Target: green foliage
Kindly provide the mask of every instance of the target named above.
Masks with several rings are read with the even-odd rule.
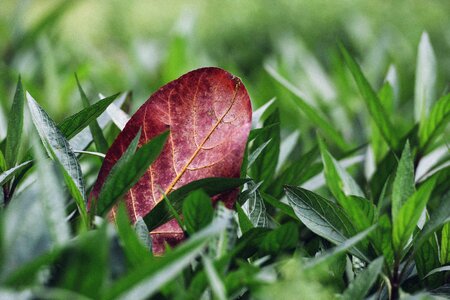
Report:
[[[246,31],[247,27],[229,23],[220,25],[221,32],[229,34],[229,43],[219,39],[217,26],[211,35],[179,30],[164,30],[165,37],[147,44],[128,32],[120,16],[111,17],[107,27],[118,31],[107,38],[110,52],[78,52],[81,44],[71,50],[66,44],[72,35],[62,36],[57,28],[66,26],[62,17],[75,5],[64,2],[43,10],[47,12],[28,25],[19,24],[11,36],[0,28],[0,37],[7,36],[1,47],[0,105],[0,298],[75,299],[295,299],[301,297],[305,299],[431,299],[448,291],[450,255],[450,225],[448,128],[450,112],[450,97],[444,84],[448,75],[445,43],[431,43],[437,34],[431,30],[420,39],[414,76],[413,64],[419,32],[407,37],[387,31],[380,34],[384,39],[375,38],[373,25],[363,24],[364,39],[349,28],[342,37],[346,46],[336,46],[334,27],[317,45],[315,31],[302,35],[285,32],[260,30],[267,20],[282,26],[289,15],[277,17],[275,12],[255,14],[254,31],[245,33],[253,43],[242,43],[232,29]],[[93,158],[88,153],[106,153],[119,130],[110,124],[119,115],[132,114],[153,89],[191,69],[207,63],[221,65],[239,75],[249,90],[256,111],[241,171],[241,178],[207,178],[192,182],[173,191],[148,214],[132,223],[121,199],[160,154],[167,137],[166,132],[144,145],[139,145],[140,132],[132,141],[107,178],[99,196],[88,199],[87,194],[99,172],[101,156]],[[186,239],[183,243],[169,247],[161,258],[153,255],[151,232],[175,216],[182,225]],[[76,70],[90,95],[94,85],[106,91],[133,89],[117,99],[118,94],[95,101],[71,75]],[[224,192],[236,193],[235,211],[209,200]],[[228,2],[223,4],[225,12],[239,20],[244,12]],[[289,4],[294,15],[298,4],[291,1],[280,1],[280,7]],[[321,2],[310,2],[302,13],[316,6],[327,9]],[[129,7],[117,1],[111,6],[123,5],[124,15]],[[108,214],[115,203],[113,223]],[[392,60],[397,64],[384,73]],[[26,114],[25,97],[31,115]],[[6,23],[0,11],[0,24]],[[22,13],[19,5],[14,15]],[[343,8],[348,4],[332,4]]]

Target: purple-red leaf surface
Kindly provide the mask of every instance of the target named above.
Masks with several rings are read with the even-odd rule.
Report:
[[[161,154],[135,186],[125,196],[126,206],[130,217],[133,222],[139,217],[145,216],[158,202],[163,200],[162,190],[166,194],[192,181],[208,177],[239,177],[246,143],[251,125],[251,105],[248,93],[239,78],[219,68],[202,68],[188,73],[162,87],[149,98],[136,112],[119,135],[107,153],[91,195],[91,199],[97,197],[111,169],[124,152],[140,128],[142,128],[139,146],[165,131],[170,129],[170,136]],[[183,232],[174,219],[151,232],[154,253],[158,254],[163,252],[165,242],[173,246],[184,238]],[[230,209],[235,203],[236,192],[230,192],[213,199],[223,201]],[[111,218],[115,218],[115,207],[111,213]]]

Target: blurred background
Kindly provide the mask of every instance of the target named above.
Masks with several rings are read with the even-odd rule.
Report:
[[[292,107],[292,94],[274,80],[268,71],[272,70],[281,75],[302,92],[308,102],[328,116],[350,142],[357,144],[366,140],[358,124],[367,122],[361,98],[347,70],[343,65],[338,46],[340,41],[355,56],[372,85],[378,90],[387,76],[394,87],[396,111],[413,121],[412,107],[417,50],[421,35],[424,31],[428,32],[437,63],[436,95],[441,95],[447,89],[450,75],[450,0],[418,1],[362,1],[291,0],[205,1],[135,1],[104,0],[100,1],[2,0],[0,12],[0,140],[4,137],[6,125],[5,115],[11,104],[17,78],[20,73],[25,87],[57,122],[82,108],[74,76],[75,71],[91,99],[97,99],[98,92],[108,96],[117,92],[133,91],[133,99],[124,109],[131,114],[160,86],[190,70],[203,66],[219,66],[241,77],[250,93],[255,109],[274,97],[278,97],[283,135],[298,129],[303,133],[312,132],[311,124],[304,124],[301,113]]]

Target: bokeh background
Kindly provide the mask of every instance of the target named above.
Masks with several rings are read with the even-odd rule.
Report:
[[[436,92],[438,96],[447,89],[450,75],[450,0],[417,1],[395,1],[354,0],[350,1],[303,0],[193,1],[136,1],[102,0],[98,1],[2,0],[0,9],[0,140],[5,134],[5,115],[10,107],[17,77],[21,74],[25,88],[36,98],[55,120],[59,121],[82,108],[74,77],[76,71],[89,96],[96,98],[98,93],[109,95],[122,91],[133,91],[133,99],[124,109],[131,114],[160,86],[190,70],[203,66],[219,66],[241,77],[250,92],[255,109],[276,96],[282,113],[282,126],[284,134],[298,128],[305,133],[314,129],[304,122],[301,113],[292,107],[292,95],[274,81],[266,69],[272,68],[281,74],[303,93],[309,102],[331,118],[348,139],[356,139],[355,143],[364,141],[364,133],[357,133],[359,123],[364,123],[367,115],[362,112],[363,104],[351,78],[343,65],[338,46],[339,41],[356,57],[373,86],[378,90],[391,68],[391,79],[396,79],[396,108],[398,112],[413,119],[411,106],[413,97],[417,49],[423,31],[427,31],[437,60],[437,79]]]

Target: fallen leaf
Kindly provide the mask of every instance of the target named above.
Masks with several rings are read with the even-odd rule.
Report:
[[[157,203],[163,200],[162,190],[166,195],[192,181],[209,177],[239,177],[246,143],[251,126],[251,105],[249,96],[240,79],[222,69],[209,67],[192,71],[162,87],[149,98],[131,118],[108,151],[91,194],[90,200],[97,197],[111,169],[127,148],[133,138],[142,127],[142,132],[138,147],[165,131],[170,129],[170,135],[162,152],[140,180],[125,196],[126,207],[131,220],[134,224],[138,217],[143,217],[151,211]],[[152,231],[153,247],[154,254],[162,254],[166,243],[174,246],[184,238],[183,231],[174,219]],[[223,201],[228,208],[232,208],[236,199],[236,190],[213,197],[213,201]],[[114,220],[116,207],[109,216]]]

